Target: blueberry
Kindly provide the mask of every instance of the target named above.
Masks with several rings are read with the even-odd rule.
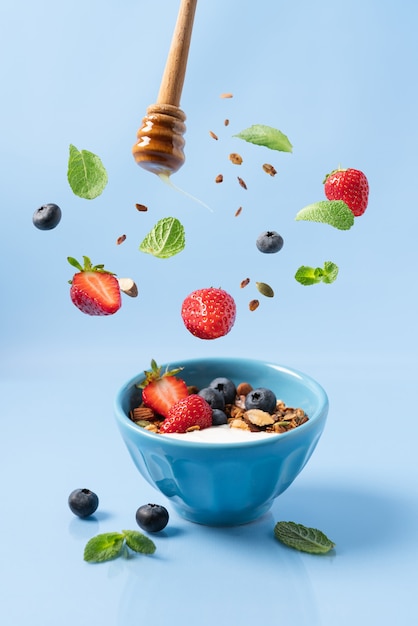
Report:
[[[32,221],[35,226],[36,227],[41,230],[50,230],[55,228],[59,223],[61,219],[61,210],[59,206],[52,203],[47,204],[43,205],[34,212]]]
[[[219,409],[213,409],[212,412],[212,425],[215,426],[219,426],[227,423],[228,418],[224,411]]]
[[[246,410],[253,409],[259,409],[269,413],[273,413],[276,407],[276,402],[277,400],[275,394],[270,389],[262,388],[257,388],[250,391],[246,397],[245,402],[245,406]]]
[[[265,231],[259,235],[256,241],[256,245],[259,251],[266,253],[275,253],[281,250],[284,242],[282,237],[278,233],[274,231]]]
[[[206,387],[201,389],[198,393],[199,396],[203,397],[212,408],[213,409],[218,409],[223,410],[225,407],[225,401],[222,392],[217,389],[210,387]]]
[[[214,379],[209,385],[209,387],[216,389],[222,393],[224,397],[225,404],[233,404],[235,400],[236,396],[236,387],[234,383],[229,379],[220,377]]]
[[[84,518],[93,514],[96,510],[98,508],[99,500],[97,495],[89,489],[84,488],[82,489],[77,489],[71,492],[68,499],[69,506],[72,512],[79,517]]]
[[[155,504],[146,504],[138,508],[136,512],[136,522],[142,529],[148,532],[158,532],[165,528],[169,520],[169,515],[167,510],[164,506]]]

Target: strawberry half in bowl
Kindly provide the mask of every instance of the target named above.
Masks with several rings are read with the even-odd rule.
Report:
[[[289,487],[308,462],[323,432],[328,412],[328,398],[323,388],[311,377],[291,368],[268,362],[242,358],[219,357],[185,360],[164,365],[159,370],[165,386],[165,372],[186,383],[182,391],[176,389],[171,408],[161,409],[166,415],[157,415],[155,421],[148,419],[153,411],[149,407],[155,396],[166,396],[172,394],[171,385],[167,394],[149,393],[151,400],[146,401],[150,373],[143,372],[133,377],[119,390],[115,402],[115,414],[118,427],[130,455],[141,476],[165,496],[174,510],[189,521],[212,526],[231,526],[251,522],[267,512],[276,498]],[[215,410],[204,392],[211,385],[222,391],[223,384],[215,384],[219,380],[232,382],[236,391],[234,401],[228,398],[224,409],[229,423],[213,426],[207,421],[207,404],[215,416]],[[201,420],[200,427],[182,422],[196,411]],[[257,403],[271,400],[271,392],[276,400],[276,408],[272,409]],[[180,419],[182,433],[173,433],[175,419]],[[186,396],[192,398],[192,408],[182,406],[188,403]],[[247,396],[241,393],[246,388]]]

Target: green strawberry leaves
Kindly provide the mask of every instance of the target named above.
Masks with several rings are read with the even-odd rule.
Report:
[[[283,134],[280,130],[265,125],[257,124],[246,129],[233,136],[250,143],[266,147],[273,150],[288,152],[292,152],[293,147],[287,136]]]
[[[108,176],[100,158],[96,155],[86,150],[79,151],[74,145],[70,144],[67,177],[71,188],[74,194],[85,199],[94,199],[102,193],[108,182]]]
[[[277,540],[294,549],[313,554],[326,554],[336,546],[324,533],[314,528],[310,528],[293,522],[286,522],[282,521],[277,523],[274,528],[274,535]]]
[[[177,218],[171,217],[166,217],[157,222],[141,243],[139,249],[143,252],[148,253],[158,258],[164,259],[175,255],[182,251],[185,246],[185,234],[184,227]]]
[[[300,266],[295,275],[295,279],[304,286],[316,284],[322,282],[329,284],[335,281],[338,275],[339,267],[334,263],[327,260],[324,264],[323,268],[318,267],[314,268],[307,266]]]
[[[112,560],[122,555],[125,545],[135,552],[149,555],[154,553],[156,549],[155,544],[147,537],[140,532],[124,530],[120,533],[116,532],[110,532],[97,535],[88,541],[84,550],[84,561],[91,563],[98,563]]]
[[[328,224],[340,230],[348,230],[354,225],[354,215],[345,202],[340,200],[334,201],[323,200],[309,205],[300,210],[295,217],[296,221],[303,220],[324,223]]]

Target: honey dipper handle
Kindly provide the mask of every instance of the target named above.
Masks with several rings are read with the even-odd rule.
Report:
[[[163,75],[157,100],[157,104],[168,104],[179,107],[185,76],[192,31],[197,0],[181,0],[177,19],[166,64]]]

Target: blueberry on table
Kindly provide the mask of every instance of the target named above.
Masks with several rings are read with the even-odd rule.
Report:
[[[142,529],[148,532],[158,532],[164,529],[168,523],[169,517],[168,511],[164,506],[156,504],[146,504],[138,508],[136,512],[136,522]]]
[[[275,253],[281,250],[283,246],[284,241],[282,237],[275,231],[265,231],[259,235],[256,241],[256,245],[259,251],[263,253]]]
[[[49,203],[43,205],[34,212],[32,221],[35,226],[36,227],[41,230],[50,230],[55,228],[59,223],[61,219],[61,210],[59,206],[53,203]]]
[[[97,495],[89,489],[84,488],[82,489],[77,489],[71,492],[68,499],[69,506],[72,512],[79,517],[84,518],[93,514],[96,510],[98,508],[99,500]]]
[[[245,402],[245,410],[258,409],[269,413],[273,413],[276,407],[277,400],[274,392],[269,389],[265,388],[258,388],[250,391],[246,397]]]
[[[209,387],[213,388],[219,391],[223,394],[224,398],[225,404],[233,404],[235,400],[236,396],[236,387],[234,383],[230,379],[223,377],[218,377],[210,382]]]

